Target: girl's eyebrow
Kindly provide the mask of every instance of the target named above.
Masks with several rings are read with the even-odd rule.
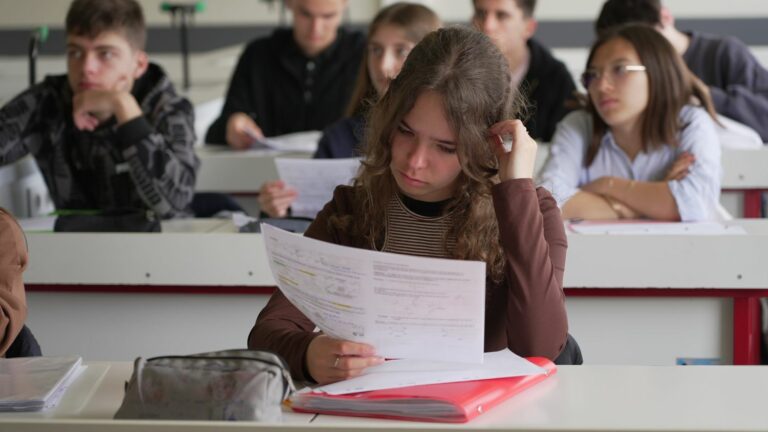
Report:
[[[454,146],[456,145],[453,141],[440,138],[436,137],[431,137],[430,135],[429,139],[437,142],[441,144],[449,145]],[[413,132],[413,128],[404,120],[401,120],[402,125],[403,125],[408,129]]]

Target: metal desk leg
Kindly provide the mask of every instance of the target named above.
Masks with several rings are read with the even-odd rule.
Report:
[[[737,297],[733,299],[734,304],[733,315],[733,361],[734,365],[755,365],[760,364],[760,344],[761,340],[760,321],[760,302],[758,297]]]
[[[743,197],[744,198],[743,215],[744,218],[758,218],[762,217],[762,190],[745,190]]]

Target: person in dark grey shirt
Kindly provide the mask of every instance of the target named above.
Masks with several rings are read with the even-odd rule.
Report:
[[[695,32],[682,32],[675,27],[674,19],[669,10],[658,0],[608,0],[604,4],[596,23],[596,31],[599,33],[610,27],[630,22],[642,22],[653,26],[670,41],[683,58],[690,70],[709,87],[709,91],[718,113],[742,123],[756,130],[764,142],[768,142],[768,70],[760,64],[746,45],[735,37],[727,36],[723,37]]]
[[[206,135],[206,142],[212,144],[226,144],[235,149],[246,149],[258,138],[309,130],[322,130],[342,117],[344,108],[351,95],[365,46],[365,38],[361,33],[348,31],[339,28],[347,0],[293,0],[285,3],[294,15],[293,27],[289,29],[278,29],[271,36],[252,41],[242,54],[232,77],[222,112],[210,127]]]

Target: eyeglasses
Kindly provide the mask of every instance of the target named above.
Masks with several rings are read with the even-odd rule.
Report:
[[[593,69],[588,69],[581,75],[581,82],[586,89],[589,89],[589,87],[600,79],[606,77],[611,84],[616,84],[621,82],[625,79],[629,72],[637,72],[646,71],[646,67],[643,65],[636,65],[616,64],[608,66],[608,73],[605,75],[603,70]]]

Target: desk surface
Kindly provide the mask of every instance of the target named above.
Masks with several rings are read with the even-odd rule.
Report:
[[[24,278],[29,285],[41,284],[219,286],[274,286],[261,236],[257,234],[236,234],[231,222],[220,220],[188,220],[167,222],[161,234],[115,233],[28,233],[30,264]],[[768,220],[736,220],[735,224],[745,227],[749,235],[700,236],[690,235],[657,235],[653,236],[568,234],[569,245],[564,285],[570,288],[704,288],[731,289],[768,289],[768,268],[763,261],[768,245]]]
[[[450,430],[458,428],[520,430],[584,431],[589,430],[612,431],[624,430],[683,431],[755,431],[768,429],[768,418],[765,414],[765,392],[768,387],[768,367],[704,366],[666,367],[624,366],[563,366],[557,374],[464,425],[450,425],[353,418],[321,415],[316,416],[286,412],[282,425],[236,422],[114,421],[110,419],[122,401],[124,381],[129,377],[132,365],[126,362],[110,363],[92,363],[70,388],[57,408],[47,413],[0,413],[0,429],[23,432],[28,430],[75,431],[133,431],[178,429],[206,431],[238,429],[271,430],[346,429],[383,431],[388,430]]]

